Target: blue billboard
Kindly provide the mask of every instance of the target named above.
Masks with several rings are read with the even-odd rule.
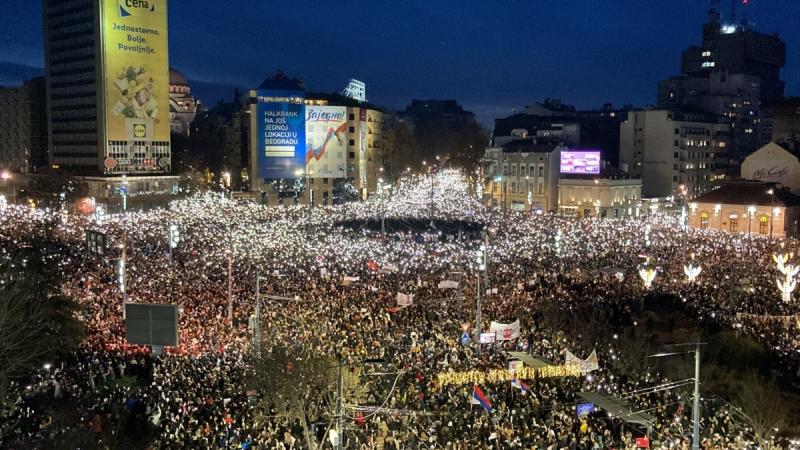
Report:
[[[305,96],[303,91],[283,90],[258,90],[257,95],[256,115],[257,125],[257,137],[259,173],[261,179],[299,178],[305,175],[305,108],[304,104]]]

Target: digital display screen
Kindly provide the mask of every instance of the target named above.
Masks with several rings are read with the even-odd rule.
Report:
[[[565,174],[600,174],[600,168],[601,152],[598,150],[590,150],[588,151],[562,151],[560,159],[560,173]]]

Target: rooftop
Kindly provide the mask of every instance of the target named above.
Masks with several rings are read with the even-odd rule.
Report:
[[[773,183],[769,183],[754,181],[737,181],[723,184],[720,188],[703,194],[693,200],[693,202],[700,203],[728,204],[741,205],[791,207],[800,206],[800,197],[792,193],[787,189],[779,187]],[[773,194],[768,193],[771,190]]]

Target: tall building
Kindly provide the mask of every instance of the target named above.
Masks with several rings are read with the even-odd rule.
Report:
[[[199,105],[198,100],[192,96],[190,85],[184,75],[175,69],[170,69],[169,74],[169,107],[170,129],[173,134],[189,135],[191,130],[190,125],[196,116]]]
[[[170,172],[171,163],[169,111],[169,83],[167,13],[167,0],[120,1],[116,0],[43,0],[47,91],[48,144],[50,165],[77,173],[91,175],[114,175],[157,174]]]
[[[431,99],[427,100],[412,100],[405,110],[397,113],[400,120],[410,124],[412,128],[424,123],[431,123],[437,126],[458,126],[476,123],[473,112],[465,111],[456,100],[444,100]]]
[[[250,92],[249,178],[251,191],[259,193],[262,200],[270,204],[302,204],[328,205],[365,198],[379,190],[385,163],[382,142],[388,116],[373,105],[340,95],[307,92],[301,80],[290,78],[278,70],[257,89]]]
[[[800,97],[791,97],[776,104],[772,111],[773,118],[772,137],[772,141],[780,144],[786,148],[796,153],[800,154]]]
[[[739,160],[771,139],[771,116],[769,112],[772,105],[784,96],[784,83],[780,78],[780,71],[785,64],[786,50],[784,42],[777,36],[757,32],[746,22],[739,24],[723,22],[716,9],[711,9],[708,23],[703,26],[701,46],[692,45],[682,53],[681,74],[660,82],[658,90],[658,107],[664,109],[676,109],[692,112],[703,112],[725,117],[731,125],[731,154]]]
[[[0,168],[7,169],[21,173],[35,172],[39,168],[47,164],[47,126],[45,106],[45,79],[40,77],[29,80],[19,87],[0,87]]]
[[[717,187],[725,174],[725,150],[728,145],[730,128],[728,124],[715,122],[713,116],[690,114],[666,110],[629,111],[628,118],[620,127],[620,168],[634,176],[642,177],[642,196],[646,198],[664,198],[682,194],[691,198]]]

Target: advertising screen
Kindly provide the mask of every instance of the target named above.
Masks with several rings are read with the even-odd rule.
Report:
[[[259,176],[264,179],[301,178],[305,176],[306,157],[305,152],[305,116],[304,95],[303,91],[274,91],[260,90],[258,94],[256,109],[258,161],[259,167]]]
[[[169,107],[169,75],[167,21],[167,0],[104,0],[102,4],[102,43],[104,52],[105,124],[108,141],[153,141],[170,142]]]
[[[601,152],[598,150],[588,150],[586,151],[562,151],[560,159],[560,173],[565,174],[600,174],[600,168]]]
[[[347,125],[346,107],[330,106],[307,106],[305,114],[306,146],[305,160],[307,173],[309,178],[344,178],[346,174],[345,167],[346,163]]]

